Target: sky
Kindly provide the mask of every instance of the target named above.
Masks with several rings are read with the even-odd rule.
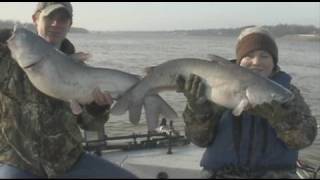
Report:
[[[218,28],[235,28],[250,25],[269,25],[286,24],[313,25],[320,28],[320,2],[225,2],[73,2],[74,15],[73,26],[85,28],[89,30],[102,31],[127,31],[144,30],[148,31],[169,30],[213,29]],[[31,16],[36,6],[36,2],[0,2],[0,20],[13,20],[25,23],[31,23]]]

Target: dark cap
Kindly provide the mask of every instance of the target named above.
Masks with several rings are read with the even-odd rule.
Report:
[[[46,17],[48,15],[55,10],[62,8],[66,10],[69,14],[72,19],[73,14],[73,10],[72,6],[70,2],[39,2],[37,5],[35,12],[42,11]]]
[[[255,50],[264,50],[268,52],[272,55],[275,66],[277,66],[278,60],[278,49],[275,41],[271,35],[267,30],[260,27],[251,27],[246,29],[245,29],[239,34],[236,50],[237,62],[240,63],[241,59],[247,55],[251,52]]]

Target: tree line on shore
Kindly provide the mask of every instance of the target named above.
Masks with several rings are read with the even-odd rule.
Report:
[[[267,29],[276,37],[282,37],[287,35],[306,34],[311,34],[315,35],[320,36],[320,28],[310,25],[295,25],[281,24],[277,24],[279,25],[271,26],[262,26]],[[244,28],[251,27],[249,26],[242,26],[244,27],[232,28],[228,28],[212,29],[192,30],[187,30],[175,31],[178,32],[184,32],[189,35],[211,35],[232,36],[237,36]]]
[[[279,24],[278,25],[272,26],[263,26],[267,29],[275,36],[277,37],[281,37],[286,35],[305,34],[311,34],[315,35],[320,36],[320,28],[311,25]],[[178,33],[183,33],[189,35],[210,35],[235,36],[239,34],[241,30],[245,28],[251,26],[242,26],[244,27],[232,28],[225,28],[205,29],[183,30],[175,30],[171,32],[175,32]],[[22,23],[18,21],[6,20],[7,21],[0,20],[0,29],[7,28],[13,28],[14,24],[18,24],[23,26],[33,31],[35,31],[34,25],[31,23]],[[84,28],[76,27],[72,27],[70,31],[72,33],[89,33],[90,31]],[[154,31],[157,32],[162,32],[160,31]],[[167,32],[169,31],[165,31],[163,32]]]

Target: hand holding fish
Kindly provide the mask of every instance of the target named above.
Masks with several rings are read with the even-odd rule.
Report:
[[[206,86],[200,77],[194,74],[190,74],[189,79],[185,80],[182,75],[178,75],[176,79],[177,87],[177,92],[183,92],[188,102],[188,108],[193,112],[196,117],[196,119],[204,119],[214,110],[216,114],[216,112],[225,111],[223,110],[227,109],[214,103],[210,103],[210,101],[206,98],[205,91],[205,86]]]
[[[191,74],[187,80],[181,75],[178,75],[176,79],[177,85],[177,92],[183,92],[186,98],[187,98],[188,104],[191,108],[195,108],[196,106],[200,106],[206,102],[207,100],[205,96],[205,85],[202,81],[200,77],[194,74]]]
[[[82,52],[79,52],[72,54],[70,57],[75,60],[83,63],[84,62],[90,59],[92,55],[90,53]]]
[[[92,93],[94,100],[95,103],[101,106],[108,105],[112,106],[111,105],[113,102],[113,100],[111,96],[108,92],[101,92],[100,88],[98,88],[98,87],[94,89]]]
[[[89,110],[90,109],[95,109],[90,111],[93,111],[91,112],[98,110],[96,109],[100,109],[97,111],[101,111],[107,109],[105,108],[110,108],[113,102],[112,96],[107,92],[102,92],[99,87],[96,87],[92,92],[93,102],[88,105]],[[83,112],[82,108],[79,103],[78,103],[75,101],[70,101],[71,106],[71,110],[73,114],[78,115],[82,113]]]
[[[262,117],[271,121],[276,122],[280,121],[284,119],[286,119],[282,117],[287,117],[287,114],[289,114],[289,110],[290,109],[286,108],[286,104],[290,102],[290,101],[286,103],[282,103],[275,101],[270,102],[272,103],[264,103],[260,105],[258,105],[252,108],[249,108],[248,111],[255,115]]]

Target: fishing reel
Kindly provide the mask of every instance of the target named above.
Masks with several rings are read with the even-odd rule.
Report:
[[[159,127],[154,130],[158,133],[164,133],[168,135],[175,136],[180,136],[180,135],[179,131],[175,130],[173,126],[173,122],[171,119],[169,127],[167,124],[167,121],[164,117],[161,122]]]

